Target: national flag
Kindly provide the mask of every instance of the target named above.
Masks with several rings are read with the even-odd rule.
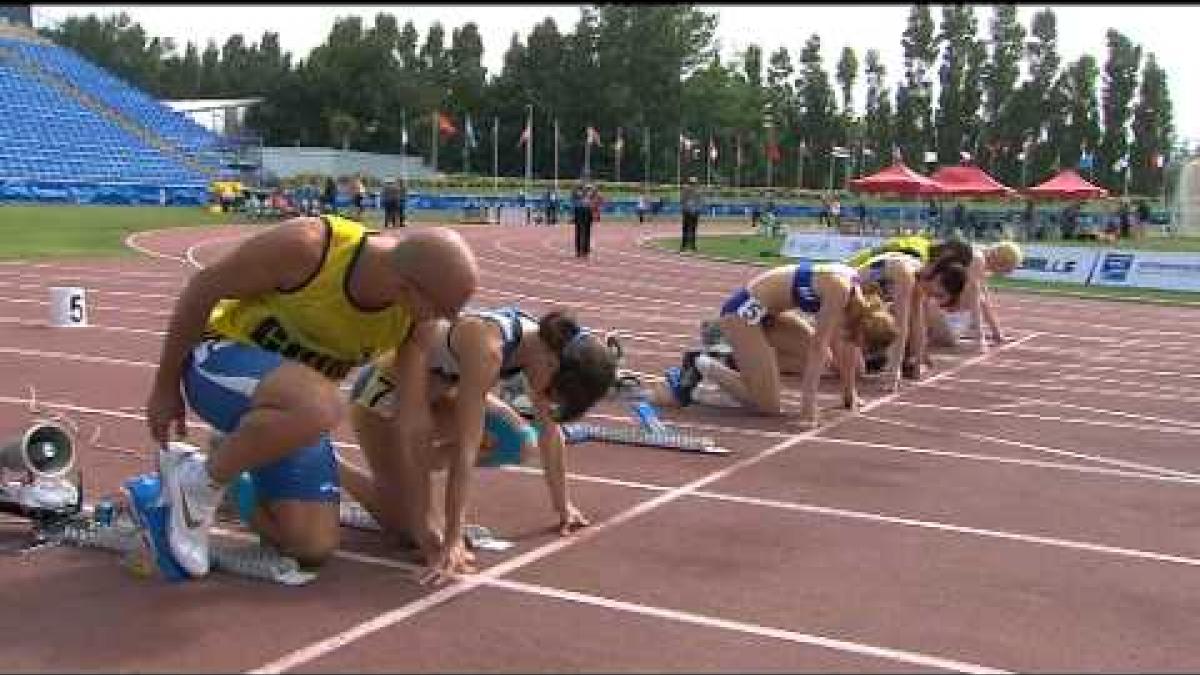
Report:
[[[598,131],[593,126],[588,126],[586,129],[586,135],[585,142],[591,145],[595,145],[598,147],[602,147],[602,145]]]
[[[970,163],[973,158],[970,152],[964,151],[960,151],[960,161],[963,163]]]
[[[777,143],[772,142],[767,145],[766,151],[768,160],[772,163],[778,163],[781,158],[780,149]]]
[[[520,135],[518,143],[518,147],[522,147],[528,142],[530,134],[530,128],[528,122],[525,126]]]
[[[718,158],[718,149],[713,138],[710,137],[709,146],[709,160],[715,163]]]
[[[1154,168],[1158,168],[1160,169],[1164,167],[1166,162],[1165,157],[1162,153],[1156,153],[1151,159],[1151,164]]]
[[[1128,156],[1123,156],[1115,161],[1112,167],[1114,171],[1120,171],[1128,168],[1129,164]]]
[[[623,150],[624,145],[623,134],[623,130],[621,127],[617,127],[616,137],[613,144],[613,148],[616,154],[620,154]]]
[[[458,131],[449,116],[442,112],[438,112],[438,126],[439,132],[443,135],[451,136],[457,133]]]
[[[924,161],[927,163],[933,163],[937,162],[938,158],[937,152],[933,151],[924,151]]]
[[[467,114],[465,120],[465,142],[468,148],[473,148],[477,147],[477,140],[474,128],[469,114]]]
[[[848,158],[850,155],[850,151],[846,148],[839,146],[833,146],[831,150],[832,157],[843,158]]]

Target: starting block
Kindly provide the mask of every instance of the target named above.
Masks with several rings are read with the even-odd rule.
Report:
[[[38,535],[49,544],[66,545],[111,551],[135,560],[140,556],[148,559],[151,554],[146,549],[139,530],[127,513],[116,513],[110,523],[99,523],[86,508],[76,516],[47,525]],[[296,560],[282,555],[273,549],[256,543],[228,544],[213,542],[210,553],[213,567],[220,572],[293,586],[306,584],[318,577],[316,573],[302,569]],[[145,561],[134,572],[150,574],[154,563],[149,563],[150,569],[145,569]]]
[[[729,449],[718,446],[712,438],[673,431],[652,431],[637,427],[608,427],[581,423],[563,425],[564,435],[568,443],[577,443],[591,441],[599,441],[622,444],[661,448],[712,455],[727,455],[731,453]]]
[[[365,531],[380,532],[382,528],[372,515],[360,504],[350,499],[343,499],[339,506],[339,519],[342,526]],[[476,524],[466,524],[463,529],[463,535],[469,550],[480,550],[492,552],[501,552],[514,546],[512,542],[500,539],[494,536],[488,527]]]

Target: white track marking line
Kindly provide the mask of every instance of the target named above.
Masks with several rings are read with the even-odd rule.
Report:
[[[1066,451],[998,439],[994,441],[1054,454],[1059,454],[1085,460],[1134,468],[1140,471],[1129,471],[1084,465],[1040,461],[994,455],[955,452],[926,448],[822,436],[812,440],[816,442],[881,449],[901,453],[1000,463],[1019,466],[1169,483],[1188,484],[1200,482],[1200,475],[1159,467]],[[41,405],[49,408],[140,422],[144,420],[142,414],[122,410],[104,409],[52,401],[40,401]],[[674,487],[587,474],[567,473],[571,480],[653,491],[667,491]],[[770,435],[774,437],[791,437],[787,434],[723,427],[705,427],[682,425],[671,425],[680,430],[715,430],[731,434],[754,435]],[[529,466],[507,466],[500,470],[541,475],[542,468]],[[28,406],[28,399],[0,396],[0,405]],[[356,443],[334,441],[333,445],[338,448],[356,450],[360,448]],[[207,430],[207,425],[197,422],[188,422],[188,428]],[[864,415],[864,419],[886,423],[893,422]],[[622,421],[625,419],[607,415],[593,415],[602,418]],[[976,437],[982,440],[990,437]],[[903,424],[899,426],[918,426]]]
[[[1127,429],[1167,434],[1192,435],[1200,435],[1200,429],[1195,428],[1175,427],[1163,425],[1153,425],[1131,424],[1084,418],[1075,418],[1000,410],[994,410],[951,406],[940,404],[932,404],[897,401],[895,405],[903,407],[926,409],[936,409],[943,412],[949,412],[998,416],[1060,423],[1109,428]]]
[[[1200,422],[1131,413],[1127,413],[1122,411],[1051,400],[1022,396],[1007,404],[1000,404],[993,406],[989,406],[989,409],[1004,407],[1005,405],[1018,406],[1033,404],[1057,407],[1085,412],[1091,412],[1103,415],[1158,423],[1169,426],[1200,429]],[[944,385],[934,385],[931,390],[967,395],[981,393],[966,390],[956,387]],[[982,392],[986,396],[1000,397],[1005,395],[989,392]]]
[[[1115,466],[1139,472],[1177,477],[1192,480],[1200,480],[1200,473],[1196,473],[1105,456],[1078,452],[965,431],[949,431],[955,436],[983,442],[1007,445],[1046,454],[1063,456],[1086,461]],[[934,427],[900,420],[896,420],[863,414],[862,419],[877,423],[901,427],[932,434],[946,434],[948,430],[943,427]]]
[[[554,541],[508,560],[469,578],[460,580],[415,602],[405,605],[322,640],[293,651],[250,672],[257,673],[279,673],[313,661],[365,636],[404,620],[430,607],[436,606],[476,587],[485,580],[498,578],[559,551],[590,539],[606,531],[694,492],[739,470],[756,464],[824,431],[835,428],[854,416],[846,415],[834,419],[826,425],[805,431],[760,452],[613,515],[610,519],[587,528],[572,538]],[[940,375],[945,376],[1024,342],[1035,335],[1031,335],[969,360]],[[876,400],[863,406],[864,413],[897,398],[902,391]],[[925,381],[937,381],[938,374]]]
[[[489,586],[507,589],[511,591],[569,602],[695,625],[812,646],[918,666],[964,673],[1004,673],[1008,671],[916,652],[872,645],[738,621],[730,620],[677,610],[657,607],[572,591],[556,589],[512,580],[497,579],[488,581]]]
[[[1157,482],[1181,484],[1200,484],[1200,475],[1179,472],[1182,476],[1166,475],[1158,471],[1158,467],[1147,467],[1141,471],[1130,471],[1080,464],[1072,464],[1025,459],[1005,456],[950,451],[840,438],[823,437],[814,441],[886,450],[904,453],[1008,464],[1016,466],[1043,468],[1085,474],[1091,474]],[[1078,454],[1064,451],[1063,454]],[[1079,459],[1089,459],[1085,455]]]
[[[816,505],[719,493],[700,490],[696,495],[728,502],[825,515],[857,520],[898,525],[1033,544],[1064,548],[1122,557],[1195,567],[1200,567],[1200,558],[1057,538],[958,525],[947,523]]]
[[[954,377],[947,380],[956,383],[974,385],[1005,387],[1021,389],[1033,389],[1044,391],[1071,393],[1151,400],[1175,403],[1200,403],[1200,397],[1176,396],[1148,392],[1126,391],[1114,388],[1070,387],[1041,383],[1029,383],[1025,381],[1009,381],[997,379],[988,380]]]
[[[152,258],[167,259],[182,263],[186,263],[186,259],[182,257],[153,250],[141,245],[138,241],[144,236],[166,232],[171,230],[148,230],[130,234],[124,241],[125,246],[141,254]]]

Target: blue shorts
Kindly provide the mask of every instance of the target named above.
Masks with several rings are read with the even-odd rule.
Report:
[[[766,308],[744,288],[740,288],[731,295],[721,307],[720,316],[736,315],[745,321],[751,326],[763,325],[769,327],[772,323],[772,318]]]
[[[286,360],[279,354],[256,347],[225,340],[206,339],[194,348],[187,360],[183,381],[185,395],[191,408],[216,430],[228,434],[236,428],[242,417],[251,408],[251,400],[259,383]],[[325,432],[317,443],[296,450],[284,458],[249,471],[254,483],[255,492],[261,502],[282,501],[338,502],[340,497],[335,458],[329,434]]]

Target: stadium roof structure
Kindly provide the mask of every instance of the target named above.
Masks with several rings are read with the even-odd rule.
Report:
[[[1040,184],[1026,189],[1025,193],[1032,197],[1068,199],[1097,199],[1107,197],[1109,193],[1106,189],[1095,185],[1082,178],[1075,170],[1065,169],[1055,176]]]
[[[852,191],[872,193],[888,193],[906,195],[925,195],[944,194],[945,188],[937,182],[914,171],[901,162],[897,162],[891,166],[871,175],[849,181],[848,186]]]
[[[944,194],[956,196],[1017,196],[1017,191],[1000,183],[977,166],[969,164],[941,167],[929,177],[940,184],[945,190]]]

